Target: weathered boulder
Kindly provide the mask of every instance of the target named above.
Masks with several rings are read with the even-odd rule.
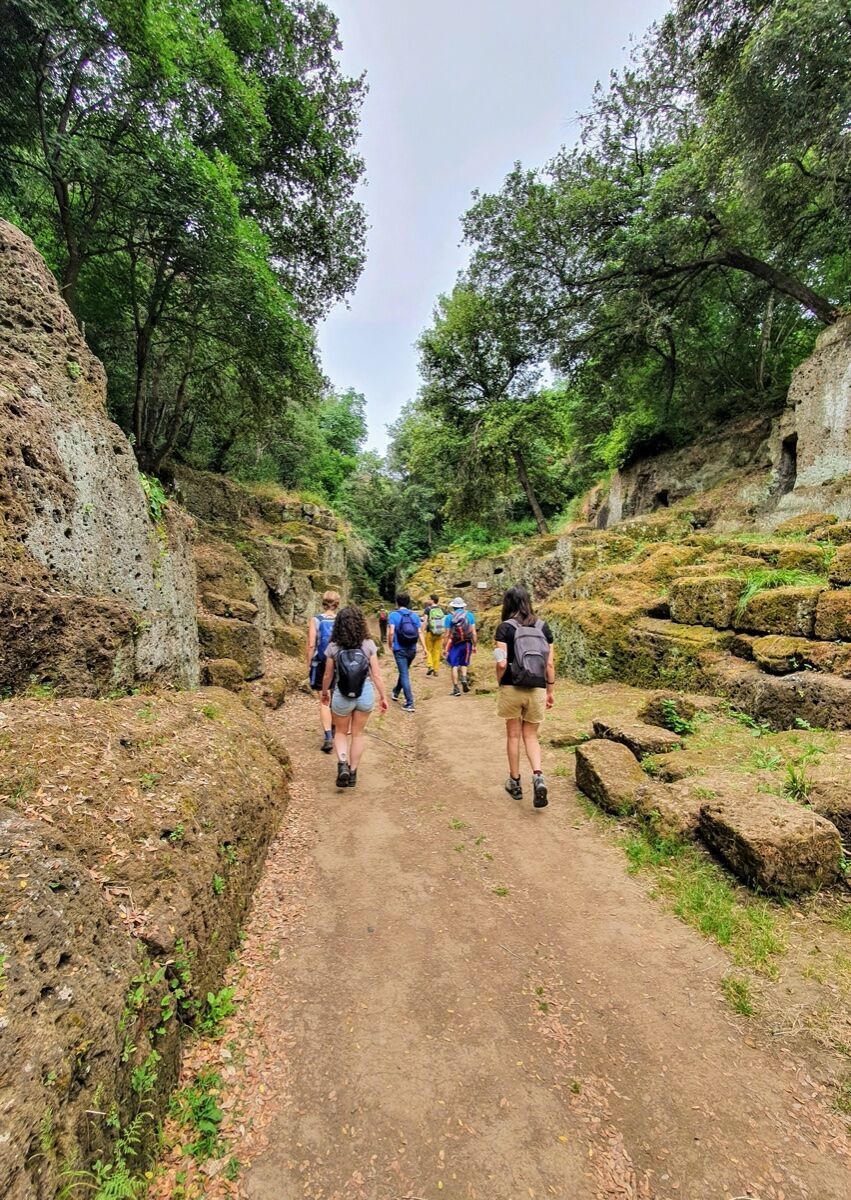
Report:
[[[813,811],[774,796],[747,790],[740,784],[740,790],[703,802],[700,813],[700,833],[707,845],[717,853],[743,881],[771,894],[794,896],[832,883],[838,876],[842,850],[838,831],[834,825]]]
[[[0,549],[0,567],[5,585],[30,590],[33,598],[8,606],[0,662],[0,688],[18,690],[33,676],[53,682],[59,691],[93,693],[110,688],[113,676],[124,682],[155,678],[190,686],[199,681],[194,580],[189,542],[191,522],[171,505],[156,522],[152,519],[132,450],[123,433],[106,417],[104,371],[88,348],[51,275],[29,239],[8,223],[0,221],[0,503],[5,527]],[[87,676],[85,649],[74,655],[73,677],[65,680],[53,657],[50,610],[54,611],[67,639],[92,644],[103,624],[102,601],[122,606],[135,618],[131,637],[121,633],[120,660],[112,670],[103,668],[102,656]],[[96,598],[91,627],[84,604],[73,598]],[[6,651],[22,638],[27,642],[26,653]],[[31,626],[25,618],[29,611],[40,614]],[[76,614],[72,625],[65,619],[72,608]]]
[[[851,589],[823,591],[819,598],[815,619],[815,636],[820,639],[829,640],[851,640]]]
[[[824,588],[817,586],[791,586],[765,589],[749,599],[741,612],[736,614],[735,628],[771,634],[776,634],[808,638],[813,636],[816,618],[816,608]]]
[[[254,626],[238,620],[201,614],[198,617],[199,642],[205,658],[234,660],[239,664],[246,679],[254,679],[263,673],[263,645],[260,631]]]
[[[721,630],[731,627],[743,586],[742,580],[733,576],[719,575],[707,575],[693,578],[676,579],[671,586],[669,597],[671,616],[675,622],[690,625],[707,625]]]
[[[622,815],[632,811],[635,806],[637,791],[647,781],[636,758],[626,746],[620,743],[602,739],[596,739],[577,746],[575,754],[575,779],[579,790],[604,809],[617,815]]]
[[[593,725],[595,738],[601,738],[624,744],[639,760],[648,755],[664,754],[682,748],[683,738],[671,732],[664,733],[660,730],[641,722],[617,722],[595,719]]]
[[[646,723],[668,729],[673,715],[684,721],[691,721],[699,708],[693,699],[676,692],[668,691],[659,691],[648,697],[638,712],[638,719]]]
[[[752,639],[751,648],[754,661],[764,670],[774,674],[787,674],[805,669],[810,669],[831,672],[845,678],[851,677],[851,644],[772,635]]]
[[[306,654],[307,644],[307,635],[305,629],[287,625],[281,625],[274,628],[272,636],[272,645],[282,654],[294,657],[302,657]]]
[[[202,667],[202,681],[206,686],[220,687],[233,692],[240,693],[245,684],[245,678],[242,667],[236,660],[229,658],[206,658]]]
[[[805,512],[781,522],[775,528],[775,532],[784,535],[805,535],[836,524],[837,520],[836,514],[821,512]]]
[[[0,1195],[17,1200],[51,1200],[60,1192],[63,1165],[85,1170],[97,1156],[109,1163],[117,1131],[144,1110],[143,1137],[153,1132],[178,1070],[181,1022],[189,1022],[210,991],[216,992],[286,798],[284,755],[262,726],[231,693],[213,689],[118,700],[7,701],[0,705],[0,902],[3,913],[4,988],[0,989]]]

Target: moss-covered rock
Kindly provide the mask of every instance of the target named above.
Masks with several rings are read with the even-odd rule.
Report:
[[[743,584],[740,578],[724,575],[708,575],[689,579],[677,578],[671,586],[669,596],[671,616],[675,622],[691,625],[704,625],[719,629],[730,628],[741,595]]]
[[[242,667],[236,660],[228,658],[209,658],[204,660],[202,671],[202,682],[207,686],[224,688],[229,691],[240,693],[245,683],[245,678]]]
[[[839,546],[834,556],[829,563],[829,581],[835,587],[846,587],[851,586],[851,544]]]
[[[811,512],[797,515],[776,526],[775,532],[779,534],[795,535],[802,534],[810,534],[815,530],[836,524],[838,519],[835,513]]]
[[[202,653],[206,658],[234,660],[239,664],[246,679],[254,679],[263,673],[263,645],[260,632],[256,627],[237,620],[201,614],[198,619],[199,639]]]
[[[820,586],[770,588],[758,593],[749,599],[742,610],[736,615],[735,624],[737,629],[772,634],[809,638],[813,636],[816,618],[816,608],[823,590]]]
[[[815,619],[815,636],[820,639],[829,640],[851,640],[851,589],[827,590],[819,595]]]
[[[293,657],[302,657],[306,654],[307,646],[307,635],[305,630],[300,627],[282,625],[274,628],[272,634],[274,648],[281,653]]]
[[[591,740],[577,747],[575,755],[575,773],[577,788],[606,811],[621,815],[631,812],[635,809],[636,795],[647,780],[636,758],[624,744],[608,740]]]
[[[204,607],[213,615],[231,618],[252,624],[258,616],[258,607],[252,602],[238,600],[213,592],[203,592],[202,597]]]

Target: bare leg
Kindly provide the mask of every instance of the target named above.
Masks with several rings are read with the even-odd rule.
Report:
[[[518,718],[505,720],[507,740],[507,751],[510,775],[515,779],[520,777],[520,742],[522,721]]]
[[[364,736],[365,728],[371,714],[355,710],[351,718],[351,741],[350,764],[352,770],[356,770],[364,749]]]
[[[522,736],[527,756],[533,772],[541,772],[541,750],[538,735],[538,724],[522,721]]]
[[[330,732],[333,724],[333,718],[330,706],[320,703],[320,719],[323,732]]]
[[[349,730],[352,720],[352,716],[337,716],[335,719],[335,730],[334,743],[338,761],[346,761],[348,758],[348,746]]]

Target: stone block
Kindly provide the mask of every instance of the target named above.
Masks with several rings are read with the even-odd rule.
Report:
[[[291,657],[302,657],[306,654],[307,644],[307,635],[304,629],[293,626],[277,626],[272,628],[272,641],[274,648],[281,653]]]
[[[206,609],[214,615],[231,618],[249,623],[253,622],[258,614],[258,608],[254,603],[246,601],[230,598],[214,592],[204,592],[202,596],[203,603]]]
[[[648,781],[637,790],[635,802],[636,813],[649,823],[657,836],[679,840],[694,840],[698,835],[700,811],[703,800],[695,793],[693,788],[680,784],[667,785],[654,781]]]
[[[239,693],[244,686],[245,678],[240,664],[233,659],[227,658],[220,659],[206,659],[202,667],[202,681],[206,686],[221,687],[227,690]]]
[[[639,710],[638,715],[639,719],[645,723],[667,729],[669,727],[671,705],[678,717],[686,722],[692,720],[697,711],[697,705],[689,698],[673,691],[660,691],[650,696]]]
[[[700,834],[708,846],[719,855],[738,877],[749,885],[775,895],[793,896],[818,889],[835,881],[838,876],[842,850],[839,832],[833,824],[812,810],[774,796],[750,791],[751,782],[744,779],[740,790],[705,802],[700,810]]]
[[[203,656],[214,659],[233,659],[239,664],[246,679],[258,678],[263,672],[263,649],[260,631],[254,626],[232,619],[201,614],[198,619],[199,641]]]
[[[733,618],[743,587],[742,580],[733,576],[719,575],[704,575],[706,576],[675,580],[671,586],[669,599],[672,619],[677,623],[708,626],[718,629],[728,629],[733,623]]]
[[[593,727],[595,738],[606,739],[625,745],[639,760],[648,755],[664,754],[684,747],[682,737],[671,732],[665,732],[641,722],[612,722],[605,720],[593,720]]]
[[[836,553],[829,566],[829,580],[834,587],[846,587],[851,585],[851,544],[839,546]]]
[[[817,586],[783,587],[768,589],[758,593],[750,599],[735,620],[736,628],[769,634],[779,634],[807,638],[812,637],[816,619],[816,608],[824,588]]]
[[[809,639],[778,635],[770,635],[754,638],[751,643],[753,659],[761,669],[773,674],[782,675],[800,671],[808,660],[806,651],[813,643]]]
[[[578,746],[575,753],[575,776],[578,789],[605,810],[621,816],[634,810],[638,789],[648,781],[636,758],[625,745],[605,739],[595,739]]]
[[[813,532],[813,539],[832,542],[835,546],[844,546],[851,543],[851,521],[845,520],[821,527]]]
[[[815,621],[815,637],[825,640],[851,640],[851,590],[846,589],[838,590],[822,591],[819,598]]]

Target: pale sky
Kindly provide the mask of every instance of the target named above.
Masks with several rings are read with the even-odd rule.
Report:
[[[475,190],[496,191],[516,160],[537,167],[577,137],[576,113],[588,107],[594,84],[627,59],[629,42],[671,7],[665,0],[326,0],[340,19],[343,67],[349,75],[366,71],[369,90],[363,110],[360,148],[366,162],[367,183],[362,192],[369,223],[367,262],[354,296],[334,310],[319,332],[323,369],[337,389],[352,387],[367,396],[370,447],[385,449],[386,427],[418,389],[416,338],[429,323],[437,294],[450,290],[468,255],[461,241],[460,220]]]

